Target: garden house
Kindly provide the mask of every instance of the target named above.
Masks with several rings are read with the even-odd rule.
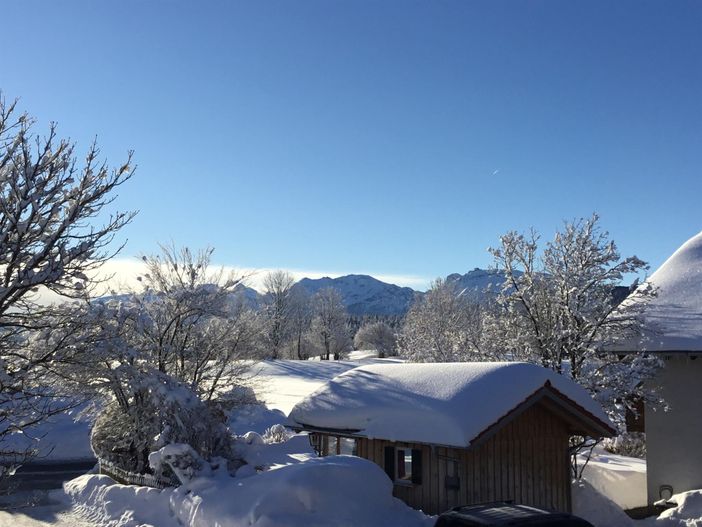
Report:
[[[295,406],[289,416],[290,426],[296,430],[309,432],[311,442],[320,455],[351,454],[371,460],[382,467],[394,483],[394,495],[414,507],[434,514],[458,505],[504,500],[566,512],[571,510],[569,440],[572,435],[612,436],[615,429],[599,406],[584,389],[569,379],[536,365],[523,363],[475,363],[401,364],[364,365],[335,377]]]

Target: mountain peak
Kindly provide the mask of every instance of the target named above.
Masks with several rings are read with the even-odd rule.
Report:
[[[336,289],[339,293],[349,313],[353,315],[403,315],[410,307],[417,293],[410,288],[384,282],[369,275],[357,274],[352,274],[334,278],[325,277],[317,279],[303,278],[296,284],[312,295],[320,290],[329,287]]]

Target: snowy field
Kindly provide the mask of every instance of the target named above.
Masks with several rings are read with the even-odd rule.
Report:
[[[90,432],[92,425],[88,417],[81,413],[82,408],[77,408],[66,413],[55,415],[39,425],[27,430],[27,434],[16,434],[8,438],[8,445],[22,451],[28,448],[38,448],[38,461],[77,461],[95,459],[90,446]]]
[[[247,463],[233,477],[224,471],[216,471],[206,477],[196,478],[179,488],[161,490],[116,484],[106,476],[89,474],[70,481],[60,490],[44,494],[34,507],[22,506],[21,496],[13,507],[0,513],[0,527],[89,526],[128,527],[145,526],[162,527],[220,525],[266,527],[289,525],[293,527],[378,526],[430,527],[435,519],[410,508],[392,496],[392,485],[381,468],[366,460],[344,456],[316,458],[305,435],[292,436],[279,442],[261,436],[273,425],[284,422],[293,406],[333,377],[359,365],[398,361],[391,359],[378,359],[367,353],[357,353],[347,361],[276,361],[259,363],[251,370],[252,388],[266,406],[251,405],[232,415],[228,423],[232,432],[241,436],[238,444],[239,452]],[[597,450],[584,473],[587,481],[573,488],[574,512],[590,519],[596,527],[702,526],[702,493],[691,493],[676,497],[681,505],[658,517],[634,522],[621,509],[645,505],[645,462]],[[46,437],[54,441],[60,436],[71,438],[71,448],[54,449],[53,453],[69,457],[84,456],[89,449],[86,425],[70,416],[59,420]]]

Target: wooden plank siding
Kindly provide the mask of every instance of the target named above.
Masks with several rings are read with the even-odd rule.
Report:
[[[468,449],[377,439],[357,438],[357,455],[375,462],[385,470],[385,447],[420,449],[422,453],[422,484],[395,483],[393,494],[411,506],[430,514],[437,514],[455,506],[503,500],[570,513],[571,505],[568,448],[569,428],[567,423],[539,403],[526,410],[478,446]],[[456,475],[460,478],[459,490],[449,490],[446,485],[446,477]]]

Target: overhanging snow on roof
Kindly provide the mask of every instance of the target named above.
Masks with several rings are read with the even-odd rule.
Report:
[[[656,295],[648,299],[643,311],[643,338],[618,344],[611,349],[615,351],[684,352],[702,352],[702,232],[687,241],[654,272],[647,281],[656,291]]]
[[[322,430],[353,431],[353,435],[390,440],[465,447],[475,443],[485,432],[506,421],[519,408],[542,397],[548,398],[581,424],[584,430],[595,430],[609,436],[615,429],[597,402],[592,399],[588,392],[571,380],[545,368],[533,364],[509,362],[494,363],[376,364],[356,368],[334,378],[295,406],[288,417],[292,427]]]

